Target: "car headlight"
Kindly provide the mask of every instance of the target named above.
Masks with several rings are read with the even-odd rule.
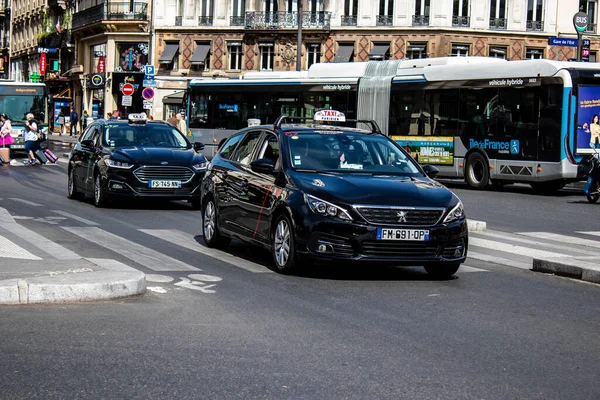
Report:
[[[305,194],[304,196],[306,204],[308,205],[311,211],[319,215],[337,217],[343,220],[351,221],[352,218],[345,209],[323,200],[313,196]]]
[[[107,165],[112,168],[129,169],[133,167],[133,164],[125,162],[118,161],[111,159],[106,159],[105,161],[106,165]]]
[[[464,207],[461,201],[459,200],[458,204],[452,208],[445,218],[443,223],[449,223],[460,219],[464,217]]]
[[[205,161],[204,162],[194,163],[192,166],[193,169],[197,172],[199,172],[207,169],[209,162]]]

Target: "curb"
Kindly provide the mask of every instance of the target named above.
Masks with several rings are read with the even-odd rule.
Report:
[[[480,221],[467,219],[467,223],[468,231],[471,232],[479,232],[486,231],[486,229],[487,225],[485,221]]]
[[[548,259],[533,259],[533,271],[545,273],[550,273],[561,276],[577,279],[588,282],[600,284],[600,265],[585,261],[572,258],[557,258],[552,260]]]

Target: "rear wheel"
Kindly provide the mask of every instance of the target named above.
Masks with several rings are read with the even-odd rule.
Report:
[[[483,189],[489,184],[490,178],[489,167],[487,162],[485,158],[482,154],[475,152],[470,155],[467,159],[466,165],[465,178],[466,182],[473,188],[478,189]]]
[[[285,214],[280,214],[276,220],[274,227],[275,228],[272,234],[272,250],[274,262],[277,269],[280,273],[288,274],[294,271],[297,267],[297,257],[295,253],[295,238],[290,218]]]
[[[80,199],[83,197],[82,194],[77,191],[74,174],[74,170],[72,167],[69,171],[68,176],[68,195],[67,195],[69,199]]]
[[[437,279],[448,279],[454,275],[460,267],[460,263],[445,263],[443,264],[437,264],[425,265],[424,267],[426,271],[432,278]]]
[[[105,207],[107,204],[109,199],[105,189],[102,184],[102,179],[99,173],[97,173],[94,180],[94,205],[97,207]]]
[[[203,235],[206,245],[211,248],[224,248],[228,246],[232,239],[222,236],[219,230],[218,224],[217,211],[215,204],[212,198],[209,198],[205,203],[203,213]]]
[[[600,196],[600,183],[596,182],[594,188],[590,190],[591,194],[587,194],[587,199],[589,203],[595,203],[599,200]]]

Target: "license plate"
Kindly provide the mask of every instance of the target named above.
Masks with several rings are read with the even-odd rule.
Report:
[[[401,229],[391,229],[377,228],[377,240],[393,240],[416,241],[429,241],[429,230],[423,230]]]
[[[159,180],[149,180],[148,184],[150,188],[181,188],[181,181]]]
[[[13,149],[25,149],[25,145],[16,145],[12,144],[14,145],[9,146]]]

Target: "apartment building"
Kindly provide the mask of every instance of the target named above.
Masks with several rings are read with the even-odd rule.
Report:
[[[0,0],[0,79],[8,79],[10,68],[8,63],[9,57],[10,29],[10,10],[11,0]]]

